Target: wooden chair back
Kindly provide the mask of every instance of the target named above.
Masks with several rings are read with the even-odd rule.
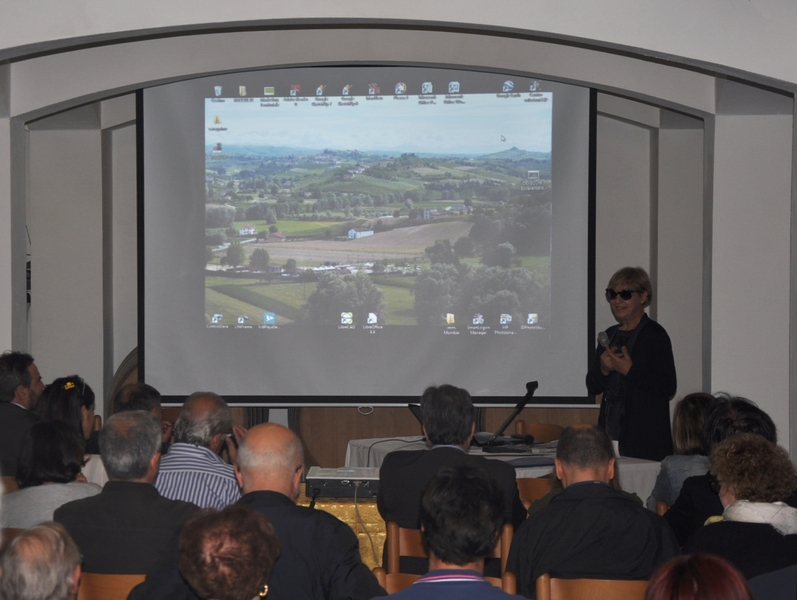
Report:
[[[101,574],[84,572],[81,576],[77,600],[126,600],[132,588],[143,582],[146,576],[142,574]]]
[[[552,488],[553,482],[553,478],[517,478],[517,484],[520,498],[527,511],[533,502],[545,496]]]
[[[383,567],[374,567],[373,572],[379,583],[390,595],[401,591],[410,586],[421,577],[420,575],[400,573],[396,573],[388,574]],[[506,593],[515,595],[517,587],[515,574],[506,571],[501,578],[491,577],[484,578],[494,586],[500,588]]]
[[[559,439],[560,436],[564,429],[563,426],[550,423],[531,423],[527,424],[522,420],[515,421],[515,434],[530,435],[534,436],[535,442],[545,443]]]
[[[17,482],[14,476],[2,476],[2,481],[3,489],[4,493],[10,493],[19,489]]]
[[[656,503],[656,505],[655,510],[658,515],[662,516],[669,510],[669,506],[666,502],[660,501]]]
[[[549,574],[544,574],[536,580],[536,590],[537,600],[644,600],[648,585],[648,581],[642,580],[615,580],[593,579],[567,579],[551,578]]]
[[[420,529],[400,528],[396,522],[391,521],[386,524],[387,552],[387,574],[396,574],[400,572],[400,556],[428,558],[428,556],[422,542]],[[506,565],[514,531],[512,525],[506,523],[502,528],[497,542],[490,556],[501,559],[501,573],[506,572]]]

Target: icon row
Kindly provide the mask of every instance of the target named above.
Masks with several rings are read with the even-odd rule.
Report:
[[[426,81],[421,84],[420,95],[430,95],[434,93],[434,83]],[[447,85],[447,94],[457,94],[461,93],[460,81],[450,81]],[[406,95],[409,89],[406,83],[398,81],[393,88],[395,95]],[[379,84],[370,82],[367,86],[367,95],[378,95],[383,93]],[[511,80],[505,80],[501,86],[501,92],[510,93],[515,91],[515,83]],[[301,96],[302,84],[290,84],[288,96]],[[345,96],[354,95],[354,85],[347,84],[342,87],[340,95]],[[333,92],[326,90],[328,86],[323,84],[316,87],[315,96],[324,96]],[[276,86],[264,86],[263,91],[263,96],[276,96]],[[238,95],[245,98],[248,94],[247,85],[238,85]],[[532,81],[529,86],[529,92],[537,92],[540,82]],[[223,86],[217,84],[214,88],[215,96],[220,97],[223,93]]]
[[[354,316],[352,312],[343,311],[340,315],[340,323],[343,325],[354,325]],[[365,322],[370,325],[374,325],[378,323],[378,318],[377,313],[369,312]]]
[[[499,325],[509,325],[513,322],[513,318],[511,314],[501,314],[499,317]],[[485,325],[485,318],[481,313],[477,313],[473,316],[471,321],[473,325]],[[526,325],[534,325],[538,323],[538,313],[528,313],[526,317]],[[446,313],[446,323],[452,325],[456,323],[456,316],[452,313]]]
[[[276,324],[276,314],[272,312],[263,312],[263,325],[272,325]],[[214,313],[211,318],[211,324],[221,324],[225,315],[218,313]],[[242,325],[247,323],[250,319],[249,315],[245,314],[242,314],[236,317],[237,324]]]

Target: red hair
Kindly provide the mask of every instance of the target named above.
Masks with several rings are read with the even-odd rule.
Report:
[[[726,560],[718,556],[707,554],[696,554],[673,558],[659,567],[652,577],[644,600],[754,600],[753,595],[743,575]]]

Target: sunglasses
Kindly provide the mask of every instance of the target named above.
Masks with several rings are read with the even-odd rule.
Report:
[[[630,300],[633,295],[638,292],[634,290],[630,290],[626,289],[622,290],[615,290],[608,287],[605,291],[605,296],[608,302],[609,301],[613,300],[619,295],[621,299],[626,300]]]

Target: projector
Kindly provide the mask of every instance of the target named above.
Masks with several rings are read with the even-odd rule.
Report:
[[[314,466],[309,469],[306,478],[305,493],[307,497],[328,498],[375,498],[378,492],[379,474],[379,469],[366,467],[346,468],[323,468]]]

